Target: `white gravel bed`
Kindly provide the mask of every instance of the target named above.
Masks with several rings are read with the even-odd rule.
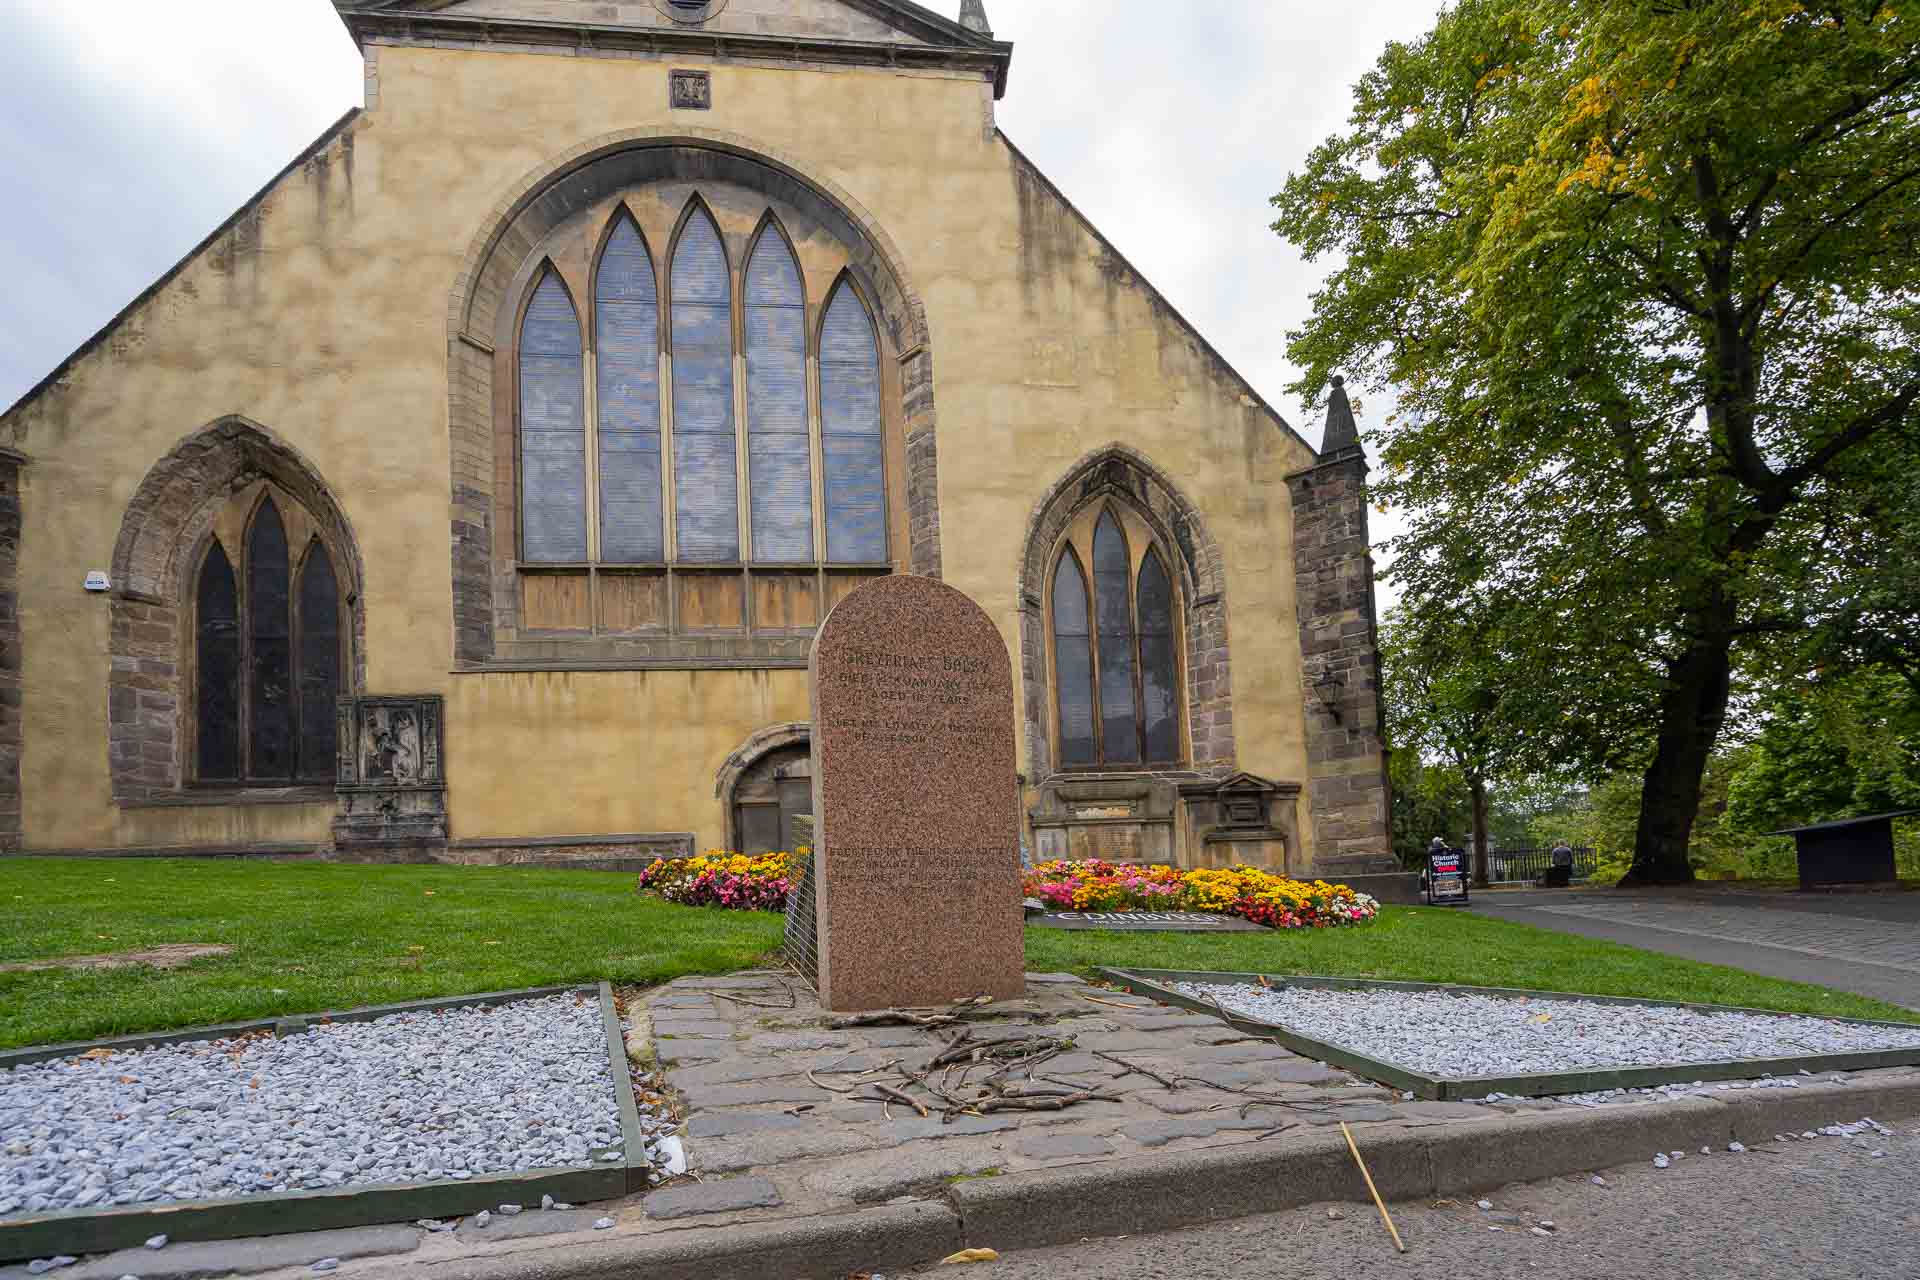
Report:
[[[494,1007],[405,1012],[373,1021],[319,1025],[299,1036],[208,1041],[47,1062],[0,1071],[0,1217],[361,1185],[422,1182],[591,1164],[621,1146],[621,1124],[599,1003],[568,994]]]
[[[1372,991],[1180,983],[1175,988],[1188,995],[1377,1060],[1445,1080],[1628,1067],[1676,1066],[1889,1049],[1920,1049],[1920,1025],[1909,1029],[1855,1025],[1805,1016],[1776,1017],[1734,1013],[1706,1013],[1670,1007],[1387,990]]]

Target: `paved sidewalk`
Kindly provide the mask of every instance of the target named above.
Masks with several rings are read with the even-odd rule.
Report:
[[[894,1062],[923,1066],[952,1034],[909,1027],[830,1029],[811,991],[791,975],[767,972],[678,981],[629,1003],[629,1052],[657,1051],[682,1109],[692,1173],[673,1185],[613,1202],[466,1220],[435,1232],[408,1225],[119,1252],[54,1273],[66,1280],[196,1280],[236,1274],[292,1280],[326,1258],[339,1259],[338,1274],[376,1280],[765,1280],[837,1280],[853,1272],[897,1272],[973,1243],[1016,1248],[1167,1229],[1331,1198],[1365,1200],[1339,1122],[1350,1124],[1384,1195],[1404,1201],[1644,1158],[1644,1152],[1763,1141],[1775,1133],[1920,1110],[1920,1068],[1888,1068],[1761,1087],[1733,1081],[1693,1096],[1626,1094],[1589,1108],[1550,1098],[1479,1104],[1416,1101],[1233,1030],[1223,1022],[1088,985],[1068,975],[1030,975],[1028,997],[973,1010],[978,1040],[1072,1036],[1074,1045],[1035,1070],[1116,1096],[1063,1111],[969,1116],[950,1123],[854,1100],[855,1070]],[[27,1280],[26,1267],[0,1267],[0,1280]],[[929,1079],[956,1093],[961,1087],[939,1071]]]
[[[1569,894],[1544,891],[1485,893],[1474,899],[1473,910],[1537,926],[1605,939],[1772,976],[1829,986],[1920,1010],[1920,893],[1835,895],[1684,890],[1607,890]]]
[[[687,1219],[748,1209],[762,1216],[846,1210],[940,1190],[953,1180],[1260,1139],[1280,1146],[1347,1122],[1363,1134],[1369,1126],[1434,1126],[1485,1119],[1489,1109],[1476,1104],[1416,1102],[1266,1041],[1245,1036],[1212,1017],[1161,1006],[1140,996],[1094,988],[1069,975],[1031,975],[1027,999],[990,1005],[972,1014],[974,1036],[987,1041],[1072,1037],[1074,1049],[1034,1068],[1036,1088],[1083,1086],[1119,1100],[1078,1104],[1063,1111],[920,1118],[908,1106],[857,1100],[875,1095],[856,1073],[894,1063],[919,1072],[954,1033],[900,1026],[829,1031],[815,993],[789,976],[768,974],[727,979],[686,979],[659,990],[628,1017],[645,1016],[672,1086],[686,1103],[688,1144],[693,1170],[710,1181],[678,1192],[674,1210]],[[931,1082],[969,1093],[957,1070],[934,1072]],[[1249,1104],[1244,1089],[1293,1105]],[[1154,1073],[1132,1075],[1098,1050]],[[994,1068],[990,1062],[967,1076],[976,1083]],[[1015,1071],[1007,1082],[1027,1085],[1027,1073]],[[737,1204],[751,1186],[756,1203]],[[1155,1076],[1180,1082],[1170,1091]]]

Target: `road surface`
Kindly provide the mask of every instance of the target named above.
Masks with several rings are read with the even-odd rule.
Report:
[[[950,1280],[1260,1280],[1275,1278],[1442,1280],[1553,1277],[1557,1280],[1727,1280],[1920,1280],[1920,1120],[1879,1117],[1897,1136],[1773,1143],[1744,1154],[1693,1152],[1664,1172],[1645,1164],[1605,1172],[1607,1187],[1596,1186],[1586,1174],[1515,1186],[1487,1195],[1495,1209],[1482,1212],[1472,1200],[1391,1206],[1409,1253],[1398,1257],[1372,1206],[1318,1206],[1163,1235],[1097,1241],[1005,1256],[996,1263],[930,1268],[916,1274]],[[1532,1231],[1543,1219],[1554,1224],[1545,1236]]]

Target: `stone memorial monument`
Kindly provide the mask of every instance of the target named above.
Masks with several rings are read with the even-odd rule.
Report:
[[[818,982],[823,1007],[840,1012],[939,1004],[969,996],[1019,997],[1025,989],[1013,692],[1008,650],[992,619],[964,594],[932,578],[903,576],[877,580],[840,601],[820,628],[810,653]]]

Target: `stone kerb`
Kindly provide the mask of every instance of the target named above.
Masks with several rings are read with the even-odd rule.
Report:
[[[1019,816],[1011,662],[992,619],[964,594],[933,579],[903,576],[877,580],[837,604],[816,637],[810,662],[819,978],[822,1005],[836,1011],[941,1003],[965,996],[1019,997],[1025,990],[1019,858]]]

